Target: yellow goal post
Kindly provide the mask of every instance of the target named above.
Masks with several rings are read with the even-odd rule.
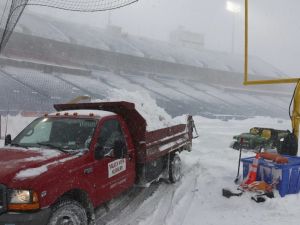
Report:
[[[292,78],[282,79],[262,80],[249,80],[248,74],[249,58],[249,0],[245,0],[245,33],[244,38],[245,36],[244,61],[244,80],[243,84],[246,85],[254,85],[271,84],[275,84],[294,83],[298,83],[298,82],[300,79],[300,78]]]

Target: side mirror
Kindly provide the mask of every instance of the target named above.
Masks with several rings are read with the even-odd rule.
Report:
[[[126,149],[126,145],[124,141],[120,140],[116,140],[114,143],[114,147],[113,148],[115,149],[114,154],[115,152],[115,157],[119,159],[124,157],[124,154],[127,153],[123,151]]]
[[[102,147],[100,146],[96,146],[95,151],[95,159],[98,160],[102,159],[104,156],[104,152]]]
[[[6,146],[11,144],[12,143],[12,139],[10,134],[8,134],[7,136],[6,134],[5,141],[4,145]]]

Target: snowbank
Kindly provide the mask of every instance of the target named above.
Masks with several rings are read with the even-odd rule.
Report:
[[[21,131],[31,122],[36,118],[34,117],[24,117],[19,114],[20,115],[14,116],[2,117],[1,124],[1,133],[3,137],[5,135],[6,127],[7,125],[7,130],[6,134],[11,134],[13,139],[20,131]],[[0,143],[1,145],[1,141]]]

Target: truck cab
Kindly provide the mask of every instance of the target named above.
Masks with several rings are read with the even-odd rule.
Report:
[[[67,111],[51,114],[35,120],[28,126],[11,142],[9,147],[0,151],[0,160],[4,167],[2,171],[3,177],[0,175],[1,184],[11,191],[15,198],[22,198],[26,197],[31,198],[30,193],[36,193],[38,197],[36,204],[36,210],[51,205],[57,200],[52,196],[60,196],[69,191],[69,186],[76,181],[76,190],[84,190],[89,196],[95,206],[112,198],[132,186],[135,181],[135,156],[134,149],[126,123],[117,115],[113,113],[102,111],[86,111],[78,110],[76,111]],[[21,205],[17,200],[15,204],[8,202],[8,209],[12,211],[26,211],[26,205]],[[14,167],[8,177],[8,172],[7,167]],[[35,210],[32,203],[30,211]],[[14,214],[14,217],[25,214]],[[65,179],[69,180],[66,185]],[[21,162],[16,164],[20,158]],[[13,200],[12,195],[9,199]],[[28,194],[25,190],[29,190]]]

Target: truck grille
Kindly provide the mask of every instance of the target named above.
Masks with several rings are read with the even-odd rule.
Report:
[[[6,193],[5,189],[6,190],[5,186],[0,184],[0,214],[2,214],[6,209]]]

